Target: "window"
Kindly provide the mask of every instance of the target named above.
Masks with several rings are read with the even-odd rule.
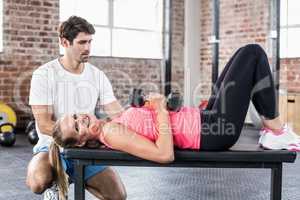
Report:
[[[299,48],[300,40],[300,11],[299,13],[300,7],[300,1],[298,0],[281,0],[281,18],[280,23],[281,29],[280,36],[280,54],[282,58],[285,58],[300,57],[300,46]]]
[[[92,44],[91,55],[98,56],[128,57],[139,58],[162,58],[162,36],[163,4],[163,0],[79,0],[73,0],[71,5],[69,0],[60,0],[60,21],[65,21],[70,15],[77,15],[86,19],[93,24],[96,30],[96,34],[94,35]],[[61,47],[61,54],[63,50]]]

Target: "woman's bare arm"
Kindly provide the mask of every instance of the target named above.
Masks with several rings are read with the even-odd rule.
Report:
[[[114,149],[126,152],[133,155],[149,160],[161,163],[168,163],[174,161],[174,154],[173,139],[169,122],[169,117],[168,112],[163,108],[165,107],[160,107],[163,100],[161,96],[155,97],[156,99],[152,101],[151,107],[157,111],[157,129],[159,133],[158,138],[155,142],[153,142],[146,138],[130,130],[124,126],[117,123],[111,122],[106,124],[103,128],[103,132],[105,141]]]

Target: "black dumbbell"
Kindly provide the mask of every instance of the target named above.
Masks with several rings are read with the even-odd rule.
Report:
[[[16,140],[16,134],[14,132],[14,125],[10,123],[4,123],[0,125],[0,145],[7,147],[10,147],[14,145]],[[2,132],[2,129],[4,126],[8,126],[12,127],[12,130],[10,131],[6,131]]]
[[[168,96],[166,102],[167,100],[167,110],[170,111],[179,111],[182,106],[183,101],[182,97],[179,92],[171,92]],[[136,107],[141,107],[145,105],[146,99],[145,101],[145,96],[143,93],[142,89],[137,89],[135,87],[129,97],[129,102],[131,106]]]
[[[31,144],[35,145],[38,141],[39,139],[35,126],[35,121],[33,120],[29,122],[25,130],[25,134],[27,134],[28,140]]]
[[[182,106],[183,102],[183,99],[180,93],[176,91],[175,92],[171,92],[168,96],[166,102],[167,100],[167,109],[170,111],[174,111],[178,112]]]
[[[145,96],[142,91],[142,89],[138,89],[134,88],[132,92],[129,96],[129,102],[131,106],[136,107],[140,107],[144,106],[145,102]]]

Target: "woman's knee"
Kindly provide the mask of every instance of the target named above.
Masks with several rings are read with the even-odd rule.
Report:
[[[248,44],[243,47],[243,48],[245,51],[253,53],[257,55],[265,54],[265,52],[263,48],[258,44]]]

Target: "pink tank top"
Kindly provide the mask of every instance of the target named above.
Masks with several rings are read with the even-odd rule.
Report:
[[[169,112],[170,122],[171,127],[173,136],[174,145],[181,149],[200,149],[200,115],[199,108],[186,107],[182,107],[179,112]],[[155,125],[156,123],[156,115],[154,111],[147,108],[137,108],[131,107],[123,113],[118,117],[112,120],[125,126],[135,132],[145,137],[154,142],[155,142],[158,137],[158,132]],[[105,144],[104,138],[100,136],[100,140]]]

